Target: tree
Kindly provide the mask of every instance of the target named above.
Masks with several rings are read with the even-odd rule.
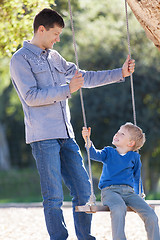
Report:
[[[8,170],[10,167],[10,153],[7,139],[6,138],[6,126],[4,122],[2,120],[0,116],[0,118],[0,169],[4,170]],[[0,82],[1,86],[0,91],[0,95],[1,96],[3,92],[3,91],[8,85],[8,81],[5,81],[8,75],[8,67],[3,68],[5,66],[7,62],[5,58],[2,63],[1,61],[0,72]],[[1,117],[3,114],[3,106],[2,101],[1,101],[0,102],[0,115]],[[3,100],[1,98],[1,97],[0,98],[0,100]]]
[[[159,11],[160,5],[160,1],[155,0],[149,1],[151,0],[144,1],[138,0],[127,0],[128,3],[134,14],[141,25],[144,29],[148,38],[152,40],[156,47],[160,50],[160,32],[159,28],[160,22],[160,16]]]
[[[67,1],[63,0],[58,1],[50,0],[9,0],[11,1],[4,0],[0,0],[0,20],[1,18],[0,25],[1,30],[0,35],[0,58],[6,56],[7,56],[11,57],[12,55],[16,50],[22,46],[23,40],[30,39],[31,39],[33,32],[32,26],[34,17],[38,12],[44,8],[50,8],[50,7],[56,10],[61,13],[64,18],[68,16],[68,6]],[[72,3],[73,10],[78,8],[78,2],[75,0],[73,0]]]
[[[54,4],[54,1],[46,0],[22,0],[18,1],[14,0],[9,1],[5,0],[1,0],[0,3],[0,20],[1,18],[0,25],[1,29],[0,38],[0,57],[8,56],[11,57],[14,52],[21,46],[24,39],[30,39],[32,35],[32,25],[33,19],[36,13],[45,7],[49,7],[51,2]]]
[[[8,170],[10,167],[10,159],[8,145],[6,138],[6,137],[3,125],[1,123],[0,125],[0,147],[1,145],[0,150],[0,169],[3,170]]]

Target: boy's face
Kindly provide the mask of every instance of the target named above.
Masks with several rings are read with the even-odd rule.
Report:
[[[113,139],[112,144],[116,146],[117,147],[125,148],[130,146],[131,138],[131,137],[127,129],[123,126],[122,126],[114,136]]]
[[[63,28],[62,28],[57,25],[53,26],[55,27],[48,29],[50,30],[45,30],[47,29],[43,26],[40,26],[39,29],[40,36],[41,46],[42,49],[51,49],[56,42],[60,42],[60,35],[62,32]]]

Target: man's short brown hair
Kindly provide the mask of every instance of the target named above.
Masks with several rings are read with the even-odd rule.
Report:
[[[44,9],[37,14],[34,19],[33,25],[34,33],[36,33],[40,25],[43,25],[48,31],[49,29],[54,27],[54,25],[58,25],[60,27],[64,28],[65,24],[64,25],[64,21],[60,14],[55,11],[51,9],[46,8]]]

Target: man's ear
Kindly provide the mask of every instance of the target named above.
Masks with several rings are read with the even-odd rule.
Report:
[[[134,140],[130,140],[130,142],[128,144],[129,147],[133,147],[135,145],[135,141]]]
[[[45,31],[45,27],[42,25],[41,24],[38,28],[39,33],[43,33]]]

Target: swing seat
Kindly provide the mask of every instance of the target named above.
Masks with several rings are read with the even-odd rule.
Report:
[[[76,206],[75,208],[75,212],[85,212],[89,214],[93,213],[106,211],[110,211],[109,207],[108,206],[104,206],[98,203],[94,205],[88,205]],[[147,204],[152,208],[155,209],[156,206],[160,206],[160,200],[146,200]],[[127,206],[127,212],[136,212],[133,209]]]
[[[85,212],[89,214],[93,213],[106,211],[110,211],[109,207],[108,206],[100,205],[84,205],[80,206],[76,206],[75,208],[75,212]],[[127,211],[133,211],[134,213],[134,210],[129,207],[127,207]]]

